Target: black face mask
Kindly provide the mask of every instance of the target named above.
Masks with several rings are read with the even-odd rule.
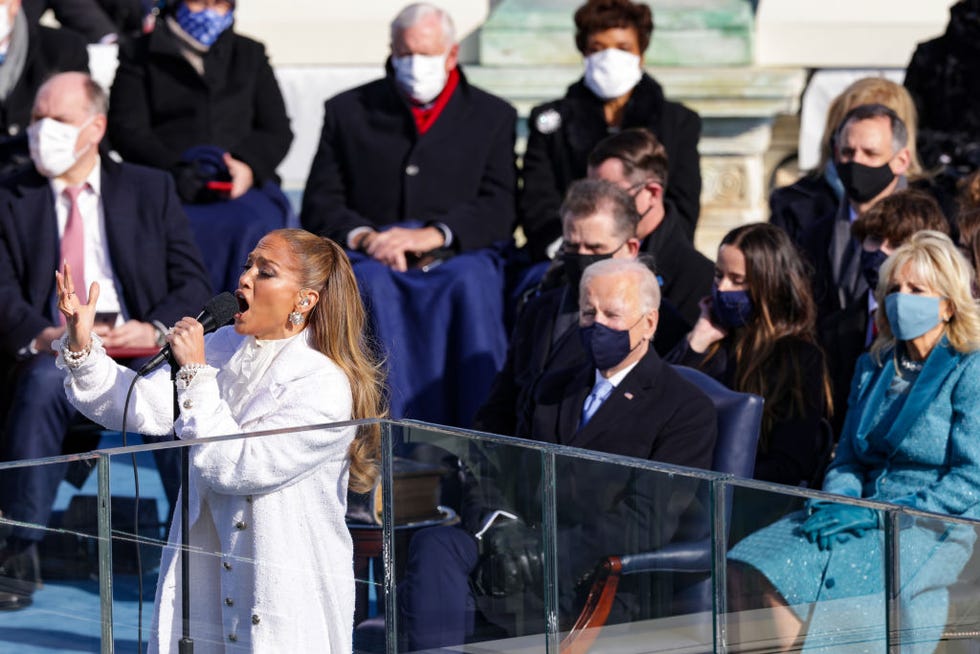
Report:
[[[606,254],[592,254],[562,253],[561,256],[568,284],[574,289],[578,289],[583,272],[589,265],[612,257],[612,253]]]
[[[612,258],[625,244],[625,242],[610,253],[602,254],[584,254],[561,252],[560,256],[563,266],[568,284],[577,291],[584,270],[590,265],[597,262]]]
[[[894,180],[895,176],[888,163],[878,167],[873,167],[851,161],[851,162],[835,164],[836,170],[845,190],[846,195],[851,199],[860,203],[866,202],[876,197]]]
[[[860,263],[861,271],[872,292],[876,289],[879,279],[879,271],[881,266],[888,257],[882,250],[869,251],[862,249],[860,255]]]

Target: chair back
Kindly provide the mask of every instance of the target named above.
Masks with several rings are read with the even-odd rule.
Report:
[[[682,377],[699,388],[711,401],[716,409],[718,431],[712,466],[713,471],[748,478],[753,477],[758,442],[762,421],[764,402],[763,397],[753,394],[733,391],[706,374],[695,369],[683,366],[672,366]]]

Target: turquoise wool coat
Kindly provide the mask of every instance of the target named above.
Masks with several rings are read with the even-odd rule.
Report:
[[[951,348],[945,338],[928,357],[893,424],[886,430],[883,447],[873,448],[867,439],[878,418],[880,405],[895,373],[893,352],[883,353],[880,366],[867,353],[860,358],[852,384],[848,412],[835,458],[824,481],[825,492],[905,505],[916,509],[967,518],[980,518],[980,353],[960,354]],[[883,651],[885,614],[883,530],[876,529],[842,543],[823,553],[798,530],[807,515],[799,511],[749,536],[734,547],[728,558],[751,565],[767,577],[807,626],[806,651]],[[955,581],[970,557],[976,535],[969,527],[919,519],[910,527],[901,530],[899,540],[903,637],[912,642],[903,651],[932,652],[948,617],[948,586]]]

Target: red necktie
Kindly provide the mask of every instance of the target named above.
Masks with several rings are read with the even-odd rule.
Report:
[[[74,290],[80,303],[86,303],[87,289],[85,285],[84,250],[84,228],[83,221],[78,204],[78,197],[85,187],[84,186],[66,188],[63,192],[70,202],[68,216],[61,242],[61,253],[62,261],[67,261],[71,269]]]

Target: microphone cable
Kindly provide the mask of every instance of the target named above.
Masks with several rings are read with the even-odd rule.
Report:
[[[137,456],[134,451],[131,455],[134,483],[134,493],[135,497],[133,515],[134,539],[136,550],[137,596],[138,603],[137,648],[137,654],[142,654],[143,586],[143,569],[140,543],[141,537],[139,528],[140,488]],[[127,447],[127,423],[128,409],[135,386],[140,377],[136,375],[128,389],[124,404],[122,422],[122,441],[123,447]],[[111,495],[110,497],[110,521],[111,519]]]

